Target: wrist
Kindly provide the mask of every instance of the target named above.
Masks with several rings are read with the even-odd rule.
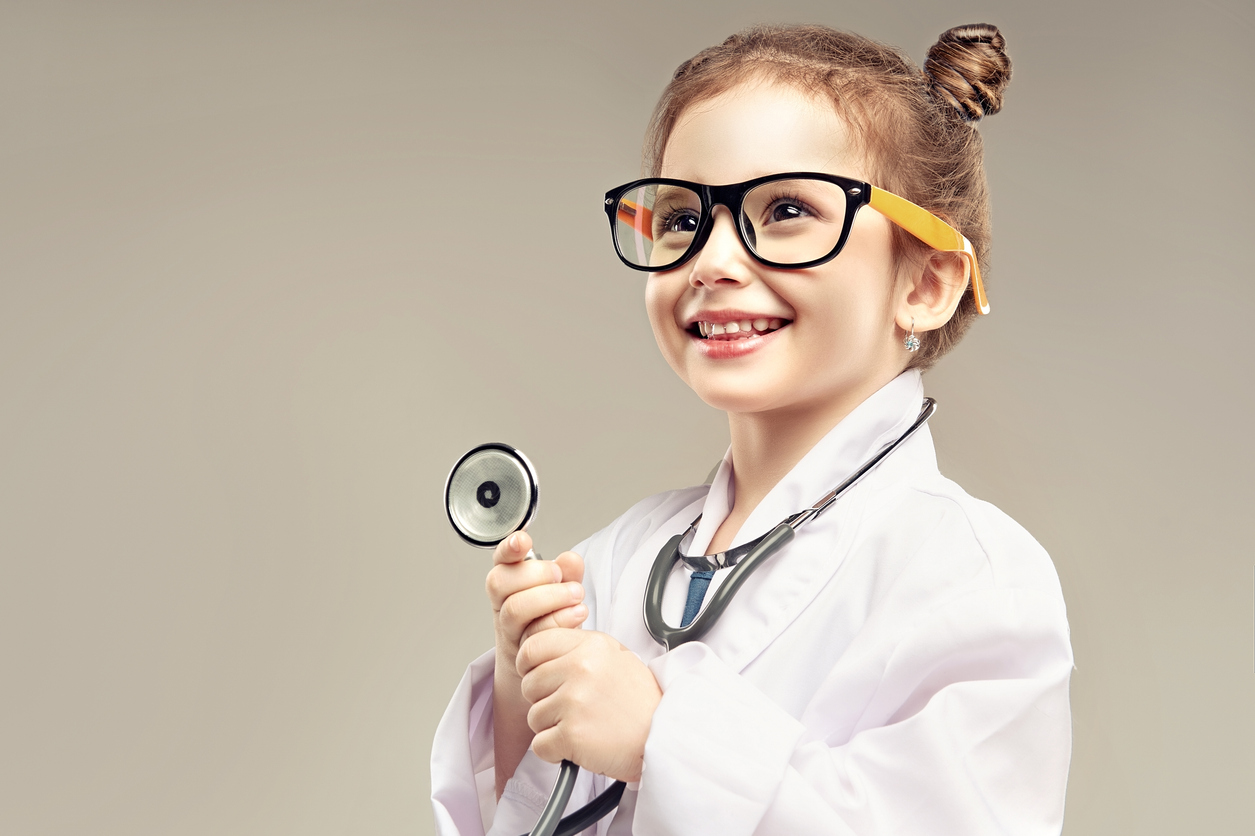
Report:
[[[495,656],[494,669],[494,682],[499,684],[520,683],[522,678],[517,669],[517,653],[512,654],[498,649]]]
[[[504,791],[506,782],[511,778],[530,745],[534,735],[527,722],[527,717],[530,705],[522,695],[521,680],[513,664],[503,665],[499,657],[494,672],[492,704],[493,716],[495,788],[496,798],[500,799]]]
[[[518,674],[513,664],[504,665],[499,657],[494,670],[493,685],[493,700],[496,711],[509,710],[526,712],[530,706],[522,693],[522,679]]]

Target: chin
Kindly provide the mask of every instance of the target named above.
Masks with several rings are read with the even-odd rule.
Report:
[[[748,393],[744,391],[731,390],[721,387],[699,387],[691,387],[705,403],[714,408],[729,413],[740,413],[744,414],[770,411],[778,406],[773,399],[768,398],[761,392]]]

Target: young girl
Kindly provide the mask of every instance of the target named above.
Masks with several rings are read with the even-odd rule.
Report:
[[[672,628],[690,622],[732,571],[740,549],[821,499],[917,421],[924,401],[920,374],[953,346],[986,304],[979,272],[989,246],[988,199],[975,120],[998,109],[1011,69],[996,28],[978,24],[949,30],[932,49],[922,72],[892,48],[822,27],[757,28],[734,36],[680,66],[658,105],[646,146],[651,176],[606,195],[616,248],[627,265],[647,272],[646,303],[657,343],[673,370],[708,403],[728,413],[732,445],[710,485],[653,496],[555,562],[523,561],[531,540],[521,531],[498,546],[487,584],[496,630],[496,650],[472,664],[439,726],[433,753],[433,797],[440,833],[518,835],[533,828],[563,758],[583,767],[569,809],[579,807],[615,779],[629,782],[617,812],[596,826],[601,834],[991,834],[1060,832],[1070,748],[1068,684],[1072,661],[1062,594],[1049,556],[1018,524],[939,475],[927,427],[910,437],[753,573],[703,639],[666,651],[646,630],[641,607],[654,557],[694,522],[661,600],[661,614]]]

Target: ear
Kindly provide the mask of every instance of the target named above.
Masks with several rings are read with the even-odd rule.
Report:
[[[905,332],[914,327],[916,332],[936,330],[946,324],[954,314],[970,281],[970,266],[966,258],[957,253],[933,251],[921,262],[904,258],[904,270],[895,293],[895,323]]]

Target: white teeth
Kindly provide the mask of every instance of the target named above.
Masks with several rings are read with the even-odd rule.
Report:
[[[744,333],[752,335],[755,331],[762,335],[783,327],[784,320],[780,318],[772,318],[760,317],[751,320],[731,321],[724,323],[719,323],[707,321],[698,321],[696,324],[700,335],[707,338],[719,335]]]

